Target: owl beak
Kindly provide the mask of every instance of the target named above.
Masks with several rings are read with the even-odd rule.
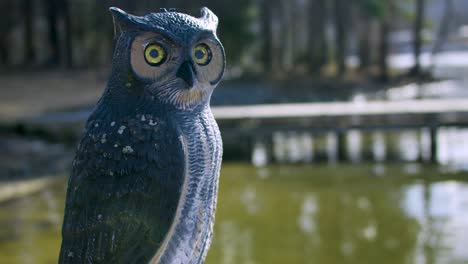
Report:
[[[181,79],[185,81],[187,84],[189,89],[191,89],[193,86],[196,78],[192,63],[189,61],[185,61],[180,67],[177,72],[176,77]]]

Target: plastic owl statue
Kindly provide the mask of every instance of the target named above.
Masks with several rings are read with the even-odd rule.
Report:
[[[86,131],[79,145],[68,184],[65,215],[62,231],[63,238],[59,263],[203,263],[212,239],[219,177],[222,155],[222,143],[219,130],[209,106],[211,94],[222,78],[225,66],[224,50],[216,35],[218,19],[208,8],[201,8],[201,17],[197,18],[184,14],[165,10],[143,16],[133,16],[117,8],[111,8],[115,26],[116,40],[112,71],[106,89],[86,124]]]

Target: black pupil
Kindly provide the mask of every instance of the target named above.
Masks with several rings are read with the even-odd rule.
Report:
[[[195,57],[198,59],[203,59],[205,55],[205,53],[203,51],[199,50],[198,49],[195,53]]]
[[[158,58],[159,57],[159,53],[156,49],[152,49],[150,52],[150,56],[153,58]]]

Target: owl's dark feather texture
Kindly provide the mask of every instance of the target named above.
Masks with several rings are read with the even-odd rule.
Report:
[[[78,148],[68,185],[65,215],[62,233],[63,238],[59,263],[184,263],[203,263],[212,238],[222,151],[222,144],[219,130],[209,107],[210,96],[223,75],[225,64],[224,51],[215,34],[218,18],[204,7],[201,19],[174,12],[153,13],[143,17],[132,16],[118,9],[111,9],[118,31],[112,71],[107,87],[87,123],[85,134]],[[168,62],[158,67],[142,64],[145,46],[158,41],[172,43],[167,52],[169,57]],[[213,59],[210,65],[196,66],[191,57],[193,47],[201,43],[212,48]],[[193,71],[193,82],[189,85],[177,74],[183,65]]]
[[[87,132],[80,144],[74,164],[67,195],[67,214],[65,218],[63,230],[64,242],[62,246],[62,263],[147,263],[152,257],[160,246],[171,225],[174,218],[183,183],[184,159],[181,143],[177,136],[179,133],[170,119],[149,114],[136,116],[125,120],[93,120],[89,122]]]

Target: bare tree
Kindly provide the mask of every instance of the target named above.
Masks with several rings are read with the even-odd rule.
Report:
[[[379,79],[382,81],[387,81],[389,77],[388,72],[388,66],[389,44],[389,40],[390,22],[388,16],[386,16],[380,22],[380,26],[379,30],[380,34],[379,39],[379,53],[378,61],[379,75]]]
[[[437,54],[441,51],[444,44],[447,41],[450,31],[451,24],[453,20],[454,16],[454,4],[453,0],[447,0],[445,1],[444,14],[442,20],[439,26],[436,39],[432,48],[431,54],[433,59]],[[434,63],[432,63],[431,67],[434,67]]]
[[[46,0],[47,19],[48,27],[48,36],[50,47],[51,52],[49,62],[52,65],[58,65],[60,61],[60,51],[59,34],[57,26],[58,26],[58,0]]]
[[[9,41],[8,35],[10,32],[11,26],[13,22],[12,16],[11,12],[6,12],[0,16],[0,63],[4,65],[8,65],[9,61],[9,46],[8,39]],[[0,1],[0,6],[1,10],[12,10],[13,6],[13,5],[12,1],[8,0],[4,0],[6,1]]]
[[[327,63],[328,57],[328,53],[326,35],[326,0],[310,0],[309,5],[309,22],[308,33],[309,59],[309,69],[311,73],[319,73],[322,67]]]
[[[371,58],[372,51],[371,46],[372,48],[372,43],[371,36],[372,38],[371,30],[371,26],[372,18],[362,7],[356,6],[354,10],[355,18],[356,23],[355,24],[357,33],[358,43],[358,49],[359,63],[360,61],[359,67],[361,71],[367,71],[367,70],[371,64],[372,59]]]
[[[69,1],[67,0],[61,0],[61,8],[60,6],[61,15],[63,22],[64,26],[65,52],[65,64],[67,68],[72,68],[73,66],[73,52],[72,29],[70,13]]]
[[[415,10],[416,9],[414,25],[413,26],[413,36],[414,40],[413,47],[413,53],[415,64],[411,71],[412,75],[421,75],[421,64],[420,60],[422,49],[422,33],[424,26],[424,13],[426,1],[424,0],[416,0]]]
[[[346,70],[346,55],[348,35],[347,32],[348,15],[349,9],[349,0],[334,0],[335,34],[335,51],[336,55],[335,55],[337,66],[337,72],[339,76],[345,75]]]
[[[93,4],[96,9],[98,14],[93,19],[94,32],[93,43],[93,47],[90,58],[91,62],[95,65],[101,66],[103,64],[108,64],[112,56],[113,52],[113,48],[111,48],[113,44],[114,35],[113,24],[109,16],[108,8],[110,4],[103,1],[93,1]]]
[[[24,19],[24,37],[25,43],[24,60],[23,64],[27,65],[35,61],[34,34],[34,27],[33,29],[34,22],[34,8],[32,0],[22,0],[22,8]]]
[[[296,23],[297,17],[295,17],[295,13],[296,5],[295,1],[280,0],[280,8],[275,8],[275,17],[279,18],[281,22],[280,24],[281,30],[275,32],[277,35],[275,39],[278,40],[279,38],[279,43],[280,51],[275,53],[280,56],[279,61],[279,70],[286,72],[290,72],[294,69],[295,63],[294,59],[297,53],[296,47],[297,41],[297,32]]]
[[[395,17],[396,5],[395,0],[388,0],[382,4],[384,9],[379,25],[380,26],[379,30],[380,34],[379,39],[378,65],[379,71],[379,79],[382,81],[387,81],[389,78],[388,68],[389,44],[390,43],[389,36],[392,24],[391,25],[392,17]]]
[[[262,60],[265,73],[271,74],[273,70],[273,61],[272,57],[273,51],[273,27],[272,22],[273,10],[271,2],[267,0],[262,0],[260,8],[261,12],[261,24],[263,36],[262,37]]]

